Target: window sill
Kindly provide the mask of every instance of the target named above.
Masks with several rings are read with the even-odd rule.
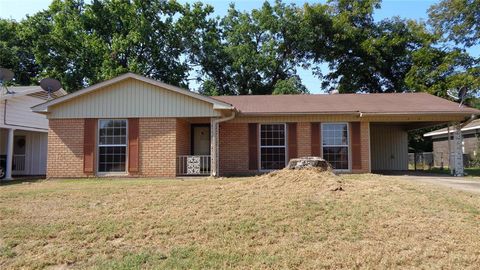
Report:
[[[99,177],[122,177],[129,176],[128,172],[98,172],[96,175]]]

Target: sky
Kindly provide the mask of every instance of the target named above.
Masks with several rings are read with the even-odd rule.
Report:
[[[374,15],[375,20],[380,20],[395,16],[412,19],[426,21],[428,17],[427,11],[429,7],[437,2],[437,0],[382,0],[381,9],[377,10]],[[47,8],[52,0],[0,0],[0,18],[7,18],[16,20],[20,20],[29,14],[33,14]],[[215,9],[215,15],[223,16],[226,13],[230,3],[235,3],[237,9],[248,11],[262,6],[263,0],[247,0],[233,1],[211,0],[202,0],[200,1],[212,5]],[[310,70],[299,69],[299,74],[303,83],[311,93],[323,93],[320,86],[321,81],[313,75]],[[307,3],[319,2],[320,1],[298,0],[283,0],[287,3],[293,3],[300,5]],[[480,49],[478,46],[476,48],[472,48],[468,51],[475,56],[480,56]],[[183,3],[188,2],[197,2],[195,1],[178,0]],[[325,71],[326,66],[322,66],[322,71]]]

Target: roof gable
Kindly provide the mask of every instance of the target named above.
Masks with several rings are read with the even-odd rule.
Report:
[[[118,118],[141,117],[214,117],[222,115],[218,109],[232,109],[231,105],[178,88],[178,89],[162,83],[151,83],[153,81],[140,76],[141,80],[135,75],[130,74],[119,79],[97,85],[93,88],[81,90],[66,97],[62,97],[45,103],[38,106],[33,107],[33,111],[47,113],[48,117],[52,119],[57,118]],[[166,85],[168,88],[162,87]]]
[[[55,99],[38,105],[32,108],[33,111],[41,113],[48,113],[50,108],[65,102],[71,101],[85,95],[101,90],[103,90],[111,86],[127,80],[136,80],[155,87],[192,98],[208,103],[214,106],[212,108],[220,110],[225,109],[229,110],[234,108],[230,104],[208,97],[174,86],[167,84],[132,73],[127,73],[114,78],[91,86],[67,95]]]

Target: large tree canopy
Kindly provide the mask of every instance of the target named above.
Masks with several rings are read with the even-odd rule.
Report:
[[[379,1],[370,0],[356,1],[339,0],[330,2],[327,6],[320,4],[306,6],[306,16],[311,32],[309,44],[310,57],[314,63],[328,63],[330,70],[327,74],[318,71],[323,80],[322,87],[327,90],[337,89],[341,92],[401,92],[407,90],[404,79],[412,64],[412,53],[428,44],[434,38],[426,32],[425,26],[414,21],[395,18],[375,22],[373,18],[373,10],[379,7]]]
[[[0,19],[0,66],[15,70],[17,84],[36,84],[41,77],[52,77],[60,79],[65,89],[73,91],[129,71],[137,73],[172,84],[187,87],[190,81],[203,95],[296,94],[309,93],[299,77],[298,68],[311,69],[323,82],[317,86],[325,91],[336,89],[343,93],[364,92],[374,93],[416,91],[423,91],[446,97],[446,90],[465,88],[476,93],[480,87],[478,59],[473,58],[462,48],[452,48],[440,38],[446,36],[459,44],[470,46],[478,43],[479,15],[478,0],[444,0],[430,9],[431,22],[437,31],[431,31],[426,23],[394,17],[376,21],[372,15],[381,4],[380,0],[331,0],[324,3],[297,5],[284,3],[278,0],[272,3],[266,1],[260,8],[242,12],[232,4],[224,17],[214,17],[214,7],[202,3],[180,4],[174,0],[96,0],[86,3],[81,0],[54,0],[47,9],[19,21]]]
[[[200,68],[198,80],[202,85],[202,91],[207,94],[272,94],[278,81],[289,80],[295,77],[298,81],[296,68],[304,61],[303,39],[306,28],[300,15],[300,9],[293,5],[287,5],[277,0],[273,6],[266,1],[260,9],[255,9],[250,12],[241,12],[231,5],[226,16],[216,20],[208,17],[208,13],[202,13],[199,5],[196,5],[191,15],[195,15],[195,21],[190,24],[195,27],[196,35],[189,38],[189,55],[191,62]]]
[[[34,67],[27,73],[33,79],[48,76],[60,79],[64,87],[71,92],[102,80],[108,79],[128,71],[135,72],[176,85],[186,85],[188,68],[181,58],[184,48],[176,17],[180,15],[183,10],[182,6],[174,1],[160,1],[94,0],[89,4],[76,0],[54,0],[48,9],[27,18],[18,24],[3,20],[0,24],[0,35],[12,34],[3,40],[0,46],[8,46],[8,43],[14,43],[9,52],[19,51],[20,60],[4,56],[13,60],[1,59],[0,65],[18,71],[24,63]],[[34,56],[20,54],[26,51]],[[29,80],[22,79],[17,83],[24,83]],[[18,29],[13,32],[8,28]]]
[[[446,36],[447,39],[453,41],[458,44],[464,44],[469,47],[480,44],[480,0],[443,0],[439,3],[434,5],[429,9],[429,17],[431,23],[439,33]]]

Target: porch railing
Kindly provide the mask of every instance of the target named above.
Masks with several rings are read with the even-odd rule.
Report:
[[[25,155],[15,155],[14,153],[13,158],[13,166],[12,171],[24,171],[25,169],[25,162],[26,160]]]
[[[190,175],[210,175],[211,165],[211,155],[179,155],[177,161],[177,175],[183,176]]]

